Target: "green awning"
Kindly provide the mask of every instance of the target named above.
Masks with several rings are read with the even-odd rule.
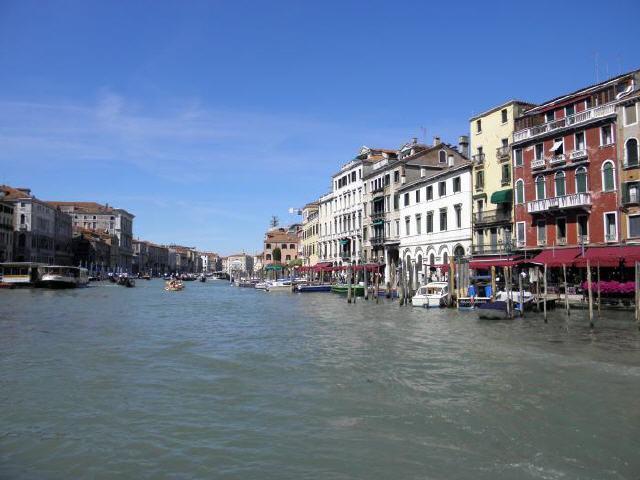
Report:
[[[384,220],[375,220],[374,222],[373,220],[373,225],[380,225],[384,224]]]
[[[343,239],[338,242],[342,245],[346,245],[349,244],[350,241],[346,239]]]
[[[265,267],[265,270],[269,271],[270,270],[275,270],[279,271],[282,270],[283,267],[280,265],[274,264],[270,264]]]
[[[490,201],[494,204],[508,203],[512,203],[513,199],[513,193],[512,189],[505,189],[507,190],[502,190],[492,193]]]

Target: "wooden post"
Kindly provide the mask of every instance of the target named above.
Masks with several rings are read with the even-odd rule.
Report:
[[[454,277],[455,273],[456,273],[455,269],[455,265],[453,256],[450,256],[449,259],[449,303],[448,307],[453,305],[453,300],[452,298],[455,286]]]
[[[570,310],[568,298],[567,275],[566,277],[566,264],[562,264],[563,270],[563,277],[565,296],[565,307],[566,313],[569,317],[570,313]]]
[[[638,325],[638,329],[640,330],[640,262],[636,261],[635,264],[635,318]]]
[[[601,314],[601,294],[600,273],[600,266],[598,261],[597,266],[597,290],[598,310],[598,318],[600,318]]]
[[[548,292],[547,285],[547,265],[545,262],[544,267],[544,302],[543,306],[544,312],[544,322],[547,323],[547,296]]]
[[[521,271],[520,273],[519,271],[518,276],[519,291],[520,309],[520,316],[524,318],[524,298],[523,279]]]
[[[379,302],[379,283],[380,277],[379,268],[377,273],[376,271],[375,278],[375,294],[376,304],[380,303]]]
[[[491,266],[491,302],[495,302],[496,279],[496,273],[495,266]]]
[[[359,286],[359,275],[356,269],[355,271],[353,265],[352,268],[352,299],[353,303],[356,303],[357,295],[357,286]]]
[[[589,309],[589,317],[590,327],[592,328],[594,327],[593,316],[593,302],[592,283],[590,266],[590,262],[591,261],[587,260],[587,285],[588,289]]]
[[[350,272],[350,264],[347,268],[347,283],[348,281],[347,288],[347,302],[350,304],[352,301],[351,294],[352,296],[351,285],[351,280],[352,280]]]
[[[363,265],[363,274],[364,294],[364,299],[367,300],[369,299],[368,283],[367,278],[367,272],[366,265]]]
[[[540,269],[538,265],[536,265],[536,310],[539,314],[540,308],[539,309],[540,294]]]

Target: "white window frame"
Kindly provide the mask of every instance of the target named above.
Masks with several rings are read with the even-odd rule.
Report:
[[[535,178],[534,182],[535,188],[535,196],[536,200],[543,200],[547,198],[546,185],[546,180],[544,175],[537,175]],[[544,191],[543,192],[543,198],[538,198],[538,178],[542,178]]]
[[[544,159],[544,143],[538,143],[534,145],[534,160],[537,160]],[[542,146],[541,151],[541,157],[537,157],[537,146],[540,145]]]
[[[546,220],[537,220],[536,223],[536,241],[538,246],[543,246],[547,245],[548,238],[548,234]],[[544,227],[544,240],[541,244],[539,233],[541,223]]]
[[[612,160],[608,159],[602,163],[601,168],[601,178],[602,186],[601,191],[604,192],[613,192],[617,191],[616,173],[615,164]],[[613,189],[611,190],[605,190],[605,179],[604,175],[605,167],[609,162],[612,166],[613,182]]]
[[[600,140],[600,146],[602,147],[609,146],[615,144],[615,134],[614,129],[612,124],[608,124],[606,125],[602,125],[599,130]],[[606,127],[610,128],[611,134],[611,142],[609,143],[603,143],[603,129]]]
[[[638,103],[637,102],[633,104],[636,114],[636,121],[632,123],[627,123],[627,113],[626,106],[623,106],[623,126],[629,126],[636,125],[638,122],[638,106],[637,108]]]
[[[575,186],[574,184],[576,194],[581,193],[587,193],[589,190],[589,181],[588,170],[586,167],[582,166],[577,168],[574,172],[574,180]],[[578,177],[577,173],[580,169],[585,171],[585,178],[586,182],[585,188],[586,186],[586,191],[584,192],[579,192],[578,183]]]
[[[624,163],[624,167],[626,167],[630,164],[628,164],[627,143],[632,140],[636,140],[636,147],[639,164],[635,166],[640,166],[640,143],[636,137],[630,137],[625,140],[625,142],[623,148]]]
[[[586,133],[583,129],[583,131],[575,132],[574,135],[574,151],[583,150],[587,150],[587,138]],[[583,149],[579,149],[577,145],[577,136],[580,132],[583,136],[584,142],[584,147]]]
[[[524,180],[520,178],[516,180],[515,185],[515,193],[516,191],[515,198],[515,203],[519,205],[522,205],[526,203],[525,187],[525,183]],[[522,202],[518,202],[517,193],[518,187],[518,183],[522,183]]]
[[[526,246],[526,222],[521,221],[523,222],[516,222],[516,240],[517,246]],[[519,230],[519,225],[523,225],[523,238],[521,239],[518,238]]]
[[[554,193],[555,197],[564,196],[568,195],[567,194],[567,178],[566,174],[563,170],[559,170],[554,174],[553,183],[554,189]],[[558,175],[563,175],[564,181],[564,193],[563,195],[559,195],[557,189],[557,185],[556,180],[558,177]]]
[[[627,237],[630,238],[640,238],[640,235],[634,236],[631,235],[630,228],[630,221],[629,221],[631,217],[640,217],[640,214],[635,214],[637,215],[627,215]]]
[[[579,219],[582,217],[586,218],[586,227],[587,231],[585,237],[586,235],[586,239],[585,243],[589,242],[590,235],[589,220],[589,215],[585,214],[579,214],[577,215],[576,216],[576,237],[578,241],[578,244],[580,244],[580,224]]]
[[[565,240],[564,244],[566,244],[568,235],[568,224],[567,217],[565,216],[557,216],[555,220],[556,238],[556,242],[560,241],[559,240],[558,229],[558,221],[560,220],[564,220],[565,226],[565,235],[564,240]]]
[[[520,149],[514,149],[514,153],[513,151],[514,157],[514,166],[516,167],[520,167],[524,165],[523,149],[519,148]],[[518,157],[516,152],[518,152],[519,150],[520,154],[521,163],[518,163],[517,160]]]
[[[619,237],[618,230],[618,211],[610,211],[608,212],[603,212],[603,225],[604,237],[605,243],[610,243],[617,242]],[[608,214],[613,214],[615,219],[615,239],[607,239],[607,221],[606,219]]]

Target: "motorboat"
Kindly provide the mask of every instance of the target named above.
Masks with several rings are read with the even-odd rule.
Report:
[[[331,292],[341,294],[348,295],[349,288],[349,284],[335,284],[331,286]],[[351,284],[351,291],[352,295],[357,296],[364,297],[364,286],[359,284]]]
[[[296,291],[301,293],[306,292],[331,292],[331,284],[315,284],[317,285],[309,284],[300,284],[296,285]]]
[[[69,266],[60,266],[54,265],[42,267],[42,274],[37,286],[48,288],[74,288],[87,286],[89,282],[88,270],[85,268]]]
[[[412,299],[412,305],[414,306],[427,308],[444,307],[448,302],[450,294],[449,293],[449,286],[447,282],[431,282],[419,287]]]
[[[275,281],[269,283],[266,288],[266,291],[271,292],[287,291],[291,291],[291,281]]]
[[[170,280],[166,282],[165,283],[165,288],[164,286],[165,291],[180,291],[184,289],[184,284],[182,281],[173,279],[175,280]]]
[[[514,309],[519,311],[521,308],[521,303],[523,304],[524,310],[532,310],[534,303],[534,297],[532,293],[528,291],[523,291],[522,299],[522,303],[520,297],[520,291],[515,290],[509,293],[504,291],[500,291],[496,293],[496,300],[505,302],[510,299],[514,305]]]
[[[45,265],[41,263],[27,262],[7,262],[0,264],[0,282],[3,286],[10,287],[27,287],[34,286],[40,280],[42,269]]]
[[[498,320],[504,320],[509,319],[508,306],[508,301],[495,301],[493,302],[488,302],[475,305],[474,309],[479,319]]]
[[[118,281],[117,283],[122,286],[129,288],[135,287],[135,280],[131,277],[130,277],[126,274],[122,274],[118,277]]]
[[[255,288],[261,290],[267,290],[267,288],[269,284],[269,282],[259,282],[255,284]]]
[[[203,274],[202,273],[199,277],[199,281],[204,283],[205,282],[206,282],[207,277]]]

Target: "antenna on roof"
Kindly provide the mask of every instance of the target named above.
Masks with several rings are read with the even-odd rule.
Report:
[[[426,134],[427,130],[424,126],[420,126],[420,129],[422,133],[423,141],[425,144],[426,142],[427,137]]]
[[[594,60],[595,76],[595,83],[599,83],[599,79],[598,62],[598,52],[595,52]]]

